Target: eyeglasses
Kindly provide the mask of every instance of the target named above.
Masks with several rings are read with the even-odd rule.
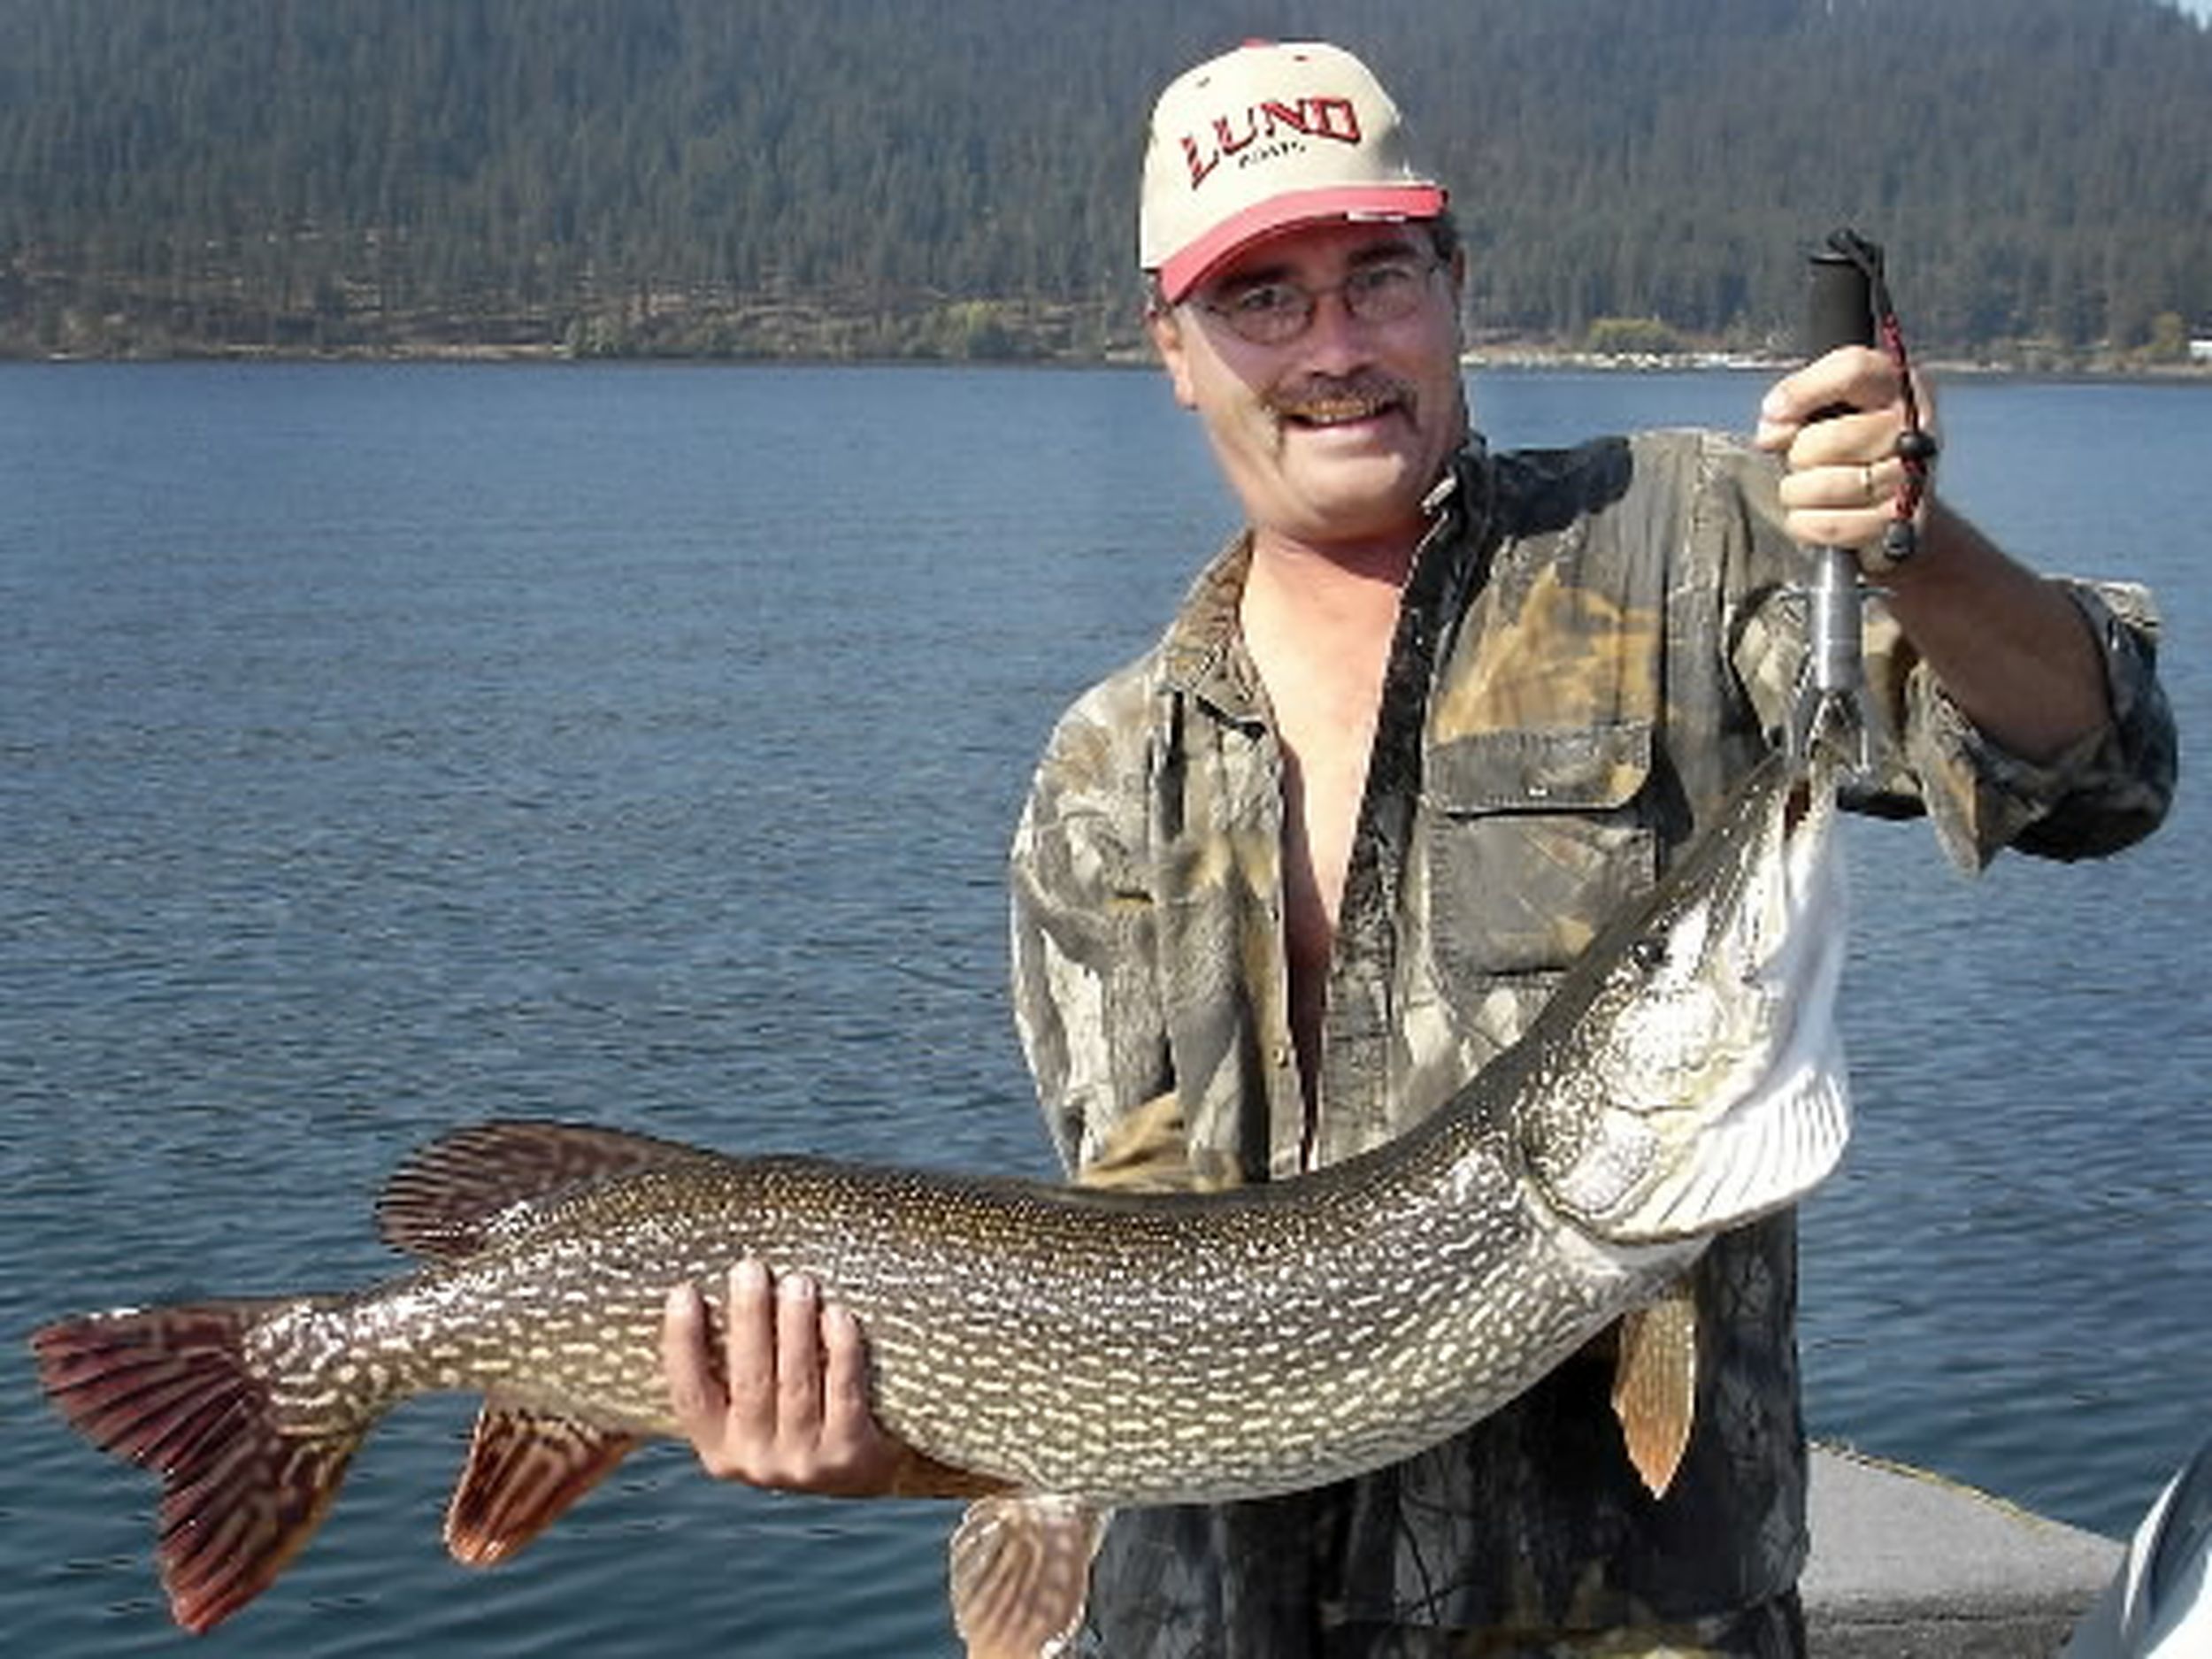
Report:
[[[1340,295],[1348,313],[1358,321],[1373,325],[1399,321],[1412,314],[1423,302],[1426,280],[1442,263],[1435,258],[1409,255],[1361,265],[1337,284],[1311,288],[1286,278],[1264,280],[1243,285],[1229,284],[1222,293],[1198,301],[1205,310],[1223,319],[1236,334],[1249,342],[1264,345],[1283,345],[1302,334],[1310,325],[1319,297],[1332,293]]]

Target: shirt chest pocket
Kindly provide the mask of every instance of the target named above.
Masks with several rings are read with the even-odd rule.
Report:
[[[1555,974],[1571,964],[1617,909],[1650,888],[1655,878],[1657,840],[1649,820],[1654,735],[1650,722],[1638,720],[1571,728],[1486,733],[1439,745],[1428,756],[1422,831],[1431,946],[1446,993],[1455,1001],[1478,995],[1502,975]]]

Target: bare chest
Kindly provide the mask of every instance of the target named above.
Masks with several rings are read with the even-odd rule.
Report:
[[[1332,686],[1326,676],[1291,677],[1279,694],[1270,689],[1282,753],[1284,921],[1294,1028],[1310,1094],[1339,918],[1358,828],[1378,715],[1380,668],[1373,675]]]

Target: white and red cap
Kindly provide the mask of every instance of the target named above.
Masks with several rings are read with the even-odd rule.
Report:
[[[1187,72],[1164,89],[1154,110],[1144,168],[1139,231],[1141,267],[1156,273],[1167,303],[1179,303],[1207,273],[1256,239],[1300,225],[1333,220],[1402,221],[1435,218],[1446,208],[1447,191],[1411,166],[1399,111],[1369,69],[1349,52],[1325,42],[1249,42]]]

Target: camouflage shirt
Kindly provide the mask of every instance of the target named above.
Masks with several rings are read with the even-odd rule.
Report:
[[[1428,503],[1432,520],[1404,593],[1338,927],[1315,1102],[1308,1108],[1293,1047],[1284,931],[1281,757],[1265,696],[1236,625],[1248,537],[1214,561],[1156,648],[1080,698],[1049,741],[1012,848],[1017,1017],[1051,1132],[1070,1169],[1155,1186],[1278,1178],[1372,1147],[1428,1114],[1519,1033],[1602,919],[1654,879],[1783,727],[1802,662],[1804,556],[1781,533],[1773,464],[1715,435],[1670,432],[1495,457],[1472,443]],[[1669,1496],[1648,1498],[1625,1459],[1608,1400],[1610,1364],[1583,1356],[1466,1434],[1413,1461],[1339,1487],[1260,1502],[1118,1517],[1095,1571],[1093,1605],[1113,1654],[1297,1656],[1340,1623],[1576,1630],[1711,1614],[1787,1590],[1805,1559],[1805,1470],[1794,1341],[1794,1225],[1785,1216],[1724,1236],[1696,1270],[1701,1343],[1697,1427]],[[2118,849],[2158,822],[2173,787],[2173,729],[2154,673],[2154,622],[2139,590],[2068,585],[2103,649],[2115,722],[2048,766],[2000,753],[1960,716],[1878,611],[1868,622],[1870,693],[1887,721],[1864,807],[1928,812],[1952,856],[1975,868],[2006,844],[2068,858]]]

